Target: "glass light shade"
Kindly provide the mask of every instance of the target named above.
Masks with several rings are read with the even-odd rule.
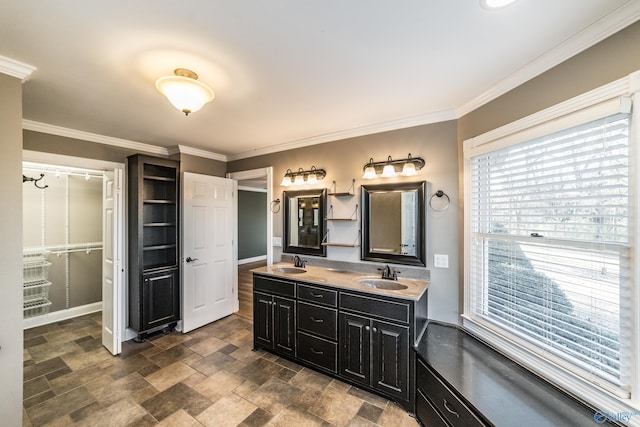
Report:
[[[280,185],[283,186],[290,186],[292,183],[291,178],[289,175],[285,175]]]
[[[310,173],[307,178],[307,183],[310,184],[317,184],[318,180],[317,181],[317,177],[315,173]]]
[[[391,177],[395,177],[396,175],[395,169],[393,165],[389,164],[388,164],[386,165],[385,165],[382,173],[381,176],[386,178]]]
[[[480,0],[480,3],[483,8],[491,10],[496,9],[502,8],[508,6],[513,3],[517,0]]]
[[[408,162],[403,165],[403,169],[401,173],[401,175],[406,176],[413,176],[417,175],[417,172],[414,163],[410,162]]]
[[[206,85],[192,78],[180,76],[168,76],[159,78],[156,82],[156,88],[164,95],[165,95],[174,107],[188,115],[188,114],[199,110],[207,103],[213,100],[214,94],[212,90]]]
[[[372,166],[368,166],[367,168],[366,166],[364,173],[362,177],[364,179],[372,179],[376,178],[377,175],[374,167]]]
[[[295,185],[300,185],[304,184],[304,177],[301,175],[296,175],[294,182]]]

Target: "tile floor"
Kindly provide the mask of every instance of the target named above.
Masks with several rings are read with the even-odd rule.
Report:
[[[143,343],[128,342],[123,344],[123,353],[117,357],[111,356],[101,345],[101,313],[26,330],[24,356],[24,426],[201,426],[411,426],[417,426],[416,421],[397,405],[384,399],[263,351],[252,351],[252,324],[247,319],[233,315],[187,334],[173,333],[151,338]]]

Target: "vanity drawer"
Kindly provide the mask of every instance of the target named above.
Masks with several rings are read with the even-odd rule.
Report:
[[[265,292],[271,294],[279,295],[287,297],[295,297],[295,283],[293,282],[267,277],[256,275],[254,274],[253,286],[255,291]]]
[[[341,292],[340,297],[340,308],[363,314],[369,316],[374,316],[385,319],[397,321],[405,323],[409,323],[409,319],[410,305],[407,303],[403,303],[352,294],[345,292]]]
[[[428,427],[447,427],[450,425],[445,421],[442,418],[425,396],[423,394],[421,390],[418,390],[416,394],[416,416],[422,425]]]
[[[422,391],[426,395],[427,399],[446,421],[453,426],[459,426],[472,427],[485,425],[461,400],[456,397],[442,381],[438,379],[422,361],[418,359],[416,375],[416,382],[419,392]]]
[[[298,316],[298,328],[317,335],[333,340],[337,340],[337,310],[310,304],[299,301],[297,314]]]
[[[298,296],[298,300],[306,301],[311,302],[318,304],[336,307],[337,303],[337,291],[333,290],[316,287],[304,284],[298,284],[297,287]]]
[[[337,372],[337,344],[333,342],[301,332],[298,332],[297,336],[298,340],[297,349],[297,354],[298,358],[312,364],[323,368],[335,373]]]

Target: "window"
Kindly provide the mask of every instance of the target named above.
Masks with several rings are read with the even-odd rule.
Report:
[[[631,183],[635,167],[631,147],[631,116],[628,112],[599,107],[555,120],[546,119],[533,129],[505,133],[502,137],[465,142],[465,308],[463,323],[465,327],[534,370],[573,391],[573,387],[561,382],[566,377],[624,400],[631,397],[635,373],[632,342],[637,327],[634,323],[634,258],[633,189]],[[557,376],[553,372],[562,372],[565,377]]]

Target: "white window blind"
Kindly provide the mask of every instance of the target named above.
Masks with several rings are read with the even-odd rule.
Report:
[[[617,114],[536,139],[471,156],[469,182],[471,195],[469,268],[470,316],[477,322],[506,336],[544,358],[593,382],[623,394],[629,391],[630,337],[630,277],[629,114]]]

